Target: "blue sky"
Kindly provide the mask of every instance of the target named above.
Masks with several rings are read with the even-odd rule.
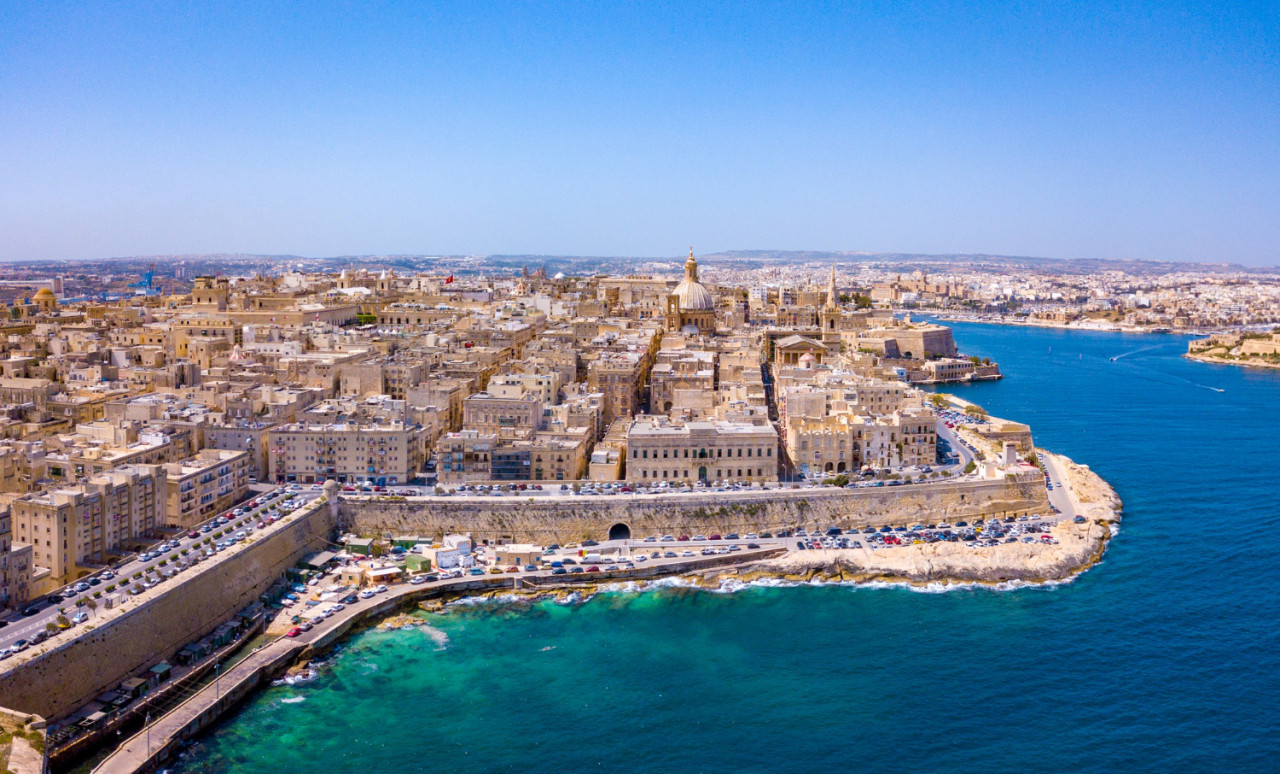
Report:
[[[238,252],[325,255],[385,253],[527,253],[661,256],[732,249],[816,249],[1223,261],[1280,265],[1280,9],[1275,5],[1144,3],[645,3],[21,3],[0,1],[0,259],[82,258],[171,253]]]

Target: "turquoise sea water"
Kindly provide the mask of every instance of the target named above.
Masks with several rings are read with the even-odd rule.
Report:
[[[1038,444],[1090,465],[1115,486],[1125,503],[1125,520],[1103,563],[1072,583],[1049,588],[924,593],[898,588],[751,588],[726,595],[680,589],[600,596],[583,605],[465,609],[432,619],[435,632],[366,633],[351,640],[312,683],[263,691],[189,750],[178,767],[184,772],[500,772],[591,771],[664,772],[888,772],[1273,771],[1280,767],[1280,732],[1273,718],[1280,695],[1280,541],[1275,469],[1280,456],[1280,375],[1183,361],[1186,339],[955,324],[962,350],[999,360],[1008,379],[956,390],[1000,415],[1030,422]]]

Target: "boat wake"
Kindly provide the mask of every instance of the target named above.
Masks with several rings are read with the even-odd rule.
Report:
[[[1131,356],[1158,349],[1159,349],[1166,345],[1153,345],[1117,355],[1110,358],[1110,361],[1114,362]]]

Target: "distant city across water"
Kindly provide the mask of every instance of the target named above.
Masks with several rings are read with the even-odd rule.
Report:
[[[458,605],[423,629],[357,635],[310,682],[266,689],[189,749],[177,768],[184,772],[388,772],[441,769],[455,773],[614,770],[633,772],[994,771],[1261,771],[1275,768],[1280,732],[1270,718],[1280,686],[1275,620],[1280,608],[1280,513],[1273,490],[1280,374],[1184,360],[1186,338],[954,323],[961,351],[1000,362],[1006,380],[953,388],[994,413],[1031,424],[1037,444],[1093,467],[1124,499],[1124,522],[1102,563],[1072,582],[1049,587],[996,590],[764,585],[721,594],[675,587],[641,593],[607,592],[579,605]]]

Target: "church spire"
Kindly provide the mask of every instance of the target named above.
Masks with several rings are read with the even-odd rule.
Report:
[[[827,294],[826,306],[832,309],[836,308],[838,300],[836,282],[836,272],[834,264],[831,269]]]
[[[693,249],[691,245],[689,252],[689,256],[685,264],[685,279],[690,282],[698,282],[697,269],[697,263],[693,253]]]

